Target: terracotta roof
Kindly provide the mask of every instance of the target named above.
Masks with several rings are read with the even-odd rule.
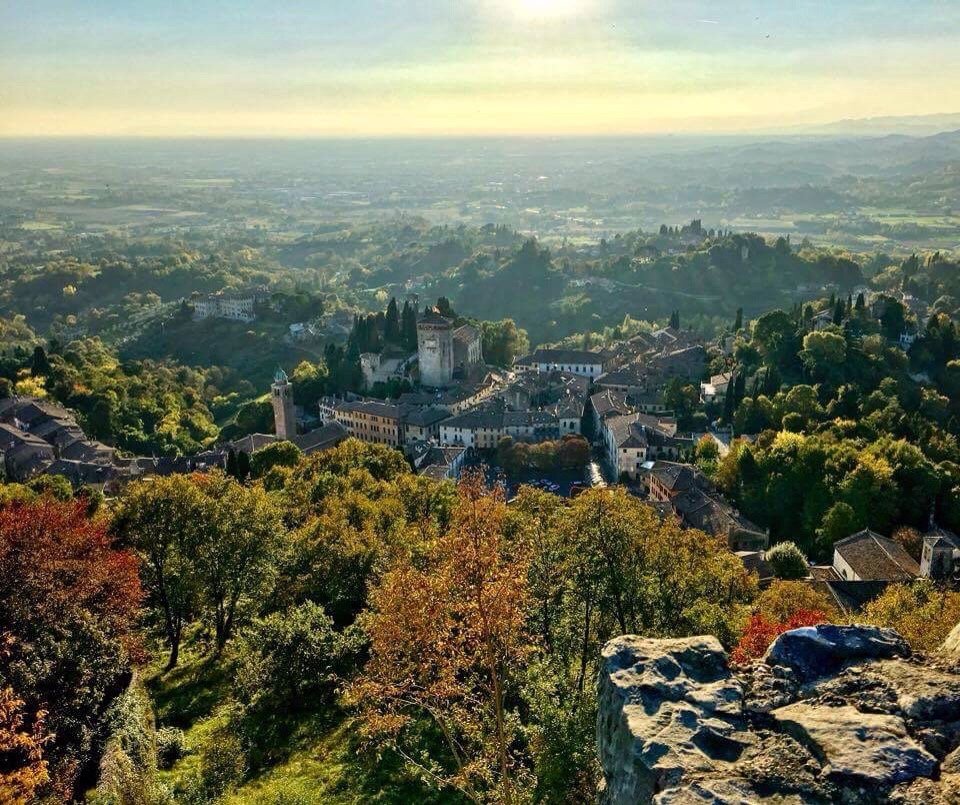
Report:
[[[919,576],[919,565],[906,551],[901,545],[893,540],[878,534],[868,529],[863,530],[835,543],[834,550],[861,580],[909,581]]]
[[[593,408],[597,415],[602,418],[612,414],[629,414],[630,408],[626,401],[625,395],[611,390],[605,390],[591,396],[590,401]]]
[[[531,363],[559,364],[602,365],[607,359],[607,355],[603,353],[584,350],[539,348],[528,357]]]
[[[331,448],[348,438],[350,432],[340,422],[331,422],[321,427],[295,437],[291,440],[305,455]]]
[[[698,471],[692,465],[671,462],[657,461],[653,468],[652,473],[669,491],[677,493],[686,491],[698,484]]]
[[[454,321],[441,315],[436,308],[431,308],[422,314],[418,321],[418,324],[426,324],[450,327],[452,328]]]

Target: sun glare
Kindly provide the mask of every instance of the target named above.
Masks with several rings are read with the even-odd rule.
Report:
[[[517,17],[524,20],[551,20],[571,17],[583,12],[586,0],[512,0],[509,7]]]

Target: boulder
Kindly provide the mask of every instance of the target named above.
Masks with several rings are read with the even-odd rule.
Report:
[[[941,647],[941,652],[951,655],[960,655],[960,622],[951,630]]]
[[[753,738],[743,730],[742,713],[743,686],[730,673],[723,648],[714,637],[658,640],[626,635],[611,641],[603,648],[598,690],[598,748],[607,783],[603,799],[608,803],[650,802],[656,792],[683,783],[688,777],[715,771],[719,765],[735,762]]]
[[[903,719],[892,715],[864,713],[849,705],[830,707],[808,702],[798,702],[770,713],[782,728],[792,733],[825,764],[824,773],[838,784],[889,787],[921,777],[931,777],[937,769],[937,760],[909,736]]]
[[[823,626],[786,632],[761,661],[731,672],[721,645],[711,636],[665,641],[626,635],[605,645],[599,680],[598,746],[605,779],[602,801],[611,805],[722,803],[815,803],[931,805],[960,803],[960,665],[942,656],[910,656],[905,642],[893,631],[873,628]]]
[[[947,673],[938,669],[906,662],[898,659],[873,663],[864,671],[868,677],[877,679],[889,685],[895,692],[898,707],[907,718],[919,721],[960,721],[960,678],[955,674]]]
[[[772,666],[785,666],[791,669],[800,681],[809,681],[835,673],[848,663],[872,659],[885,659],[910,656],[910,649],[905,640],[894,630],[870,626],[842,626],[823,624],[790,630],[778,636],[764,655],[764,662]]]

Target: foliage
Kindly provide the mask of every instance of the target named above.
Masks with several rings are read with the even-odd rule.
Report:
[[[731,654],[731,661],[736,664],[745,664],[762,657],[772,642],[781,634],[792,629],[819,624],[828,620],[823,612],[813,610],[801,610],[794,613],[785,621],[770,621],[760,614],[752,615],[743,634]]]
[[[142,803],[149,805],[167,800],[166,792],[157,779],[157,747],[155,726],[149,699],[138,677],[134,676],[126,690],[115,701],[107,714],[110,736],[100,762],[100,777],[95,791],[90,799],[97,805],[124,805],[128,803]]]
[[[526,650],[524,609],[527,601],[526,569],[529,559],[524,546],[510,543],[503,532],[507,509],[500,493],[487,491],[479,477],[470,477],[460,484],[460,498],[450,530],[429,550],[423,567],[402,560],[382,580],[372,595],[371,614],[365,625],[371,640],[370,658],[352,694],[364,710],[368,734],[385,740],[411,764],[439,785],[456,789],[474,802],[517,802],[521,794],[526,763],[518,753],[518,716],[509,708],[509,695]],[[446,749],[440,754],[433,742],[438,739]]]
[[[237,667],[233,692],[240,705],[236,727],[249,746],[247,753],[259,767],[265,758],[274,757],[273,748],[282,744],[283,733],[296,723],[295,717],[302,712],[328,710],[333,703],[336,690],[354,671],[363,642],[362,633],[354,626],[342,632],[335,631],[333,622],[320,606],[309,602],[255,621],[245,630],[237,649]]]
[[[12,688],[22,705],[20,728],[29,734],[35,733],[45,710],[44,730],[53,736],[43,749],[49,765],[51,789],[60,796],[68,796],[102,726],[102,714],[129,674],[130,651],[137,649],[133,630],[141,595],[135,556],[112,548],[104,522],[88,520],[81,502],[62,503],[45,497],[32,503],[14,503],[0,510],[0,634],[7,636],[5,650],[0,657],[0,688]]]
[[[252,477],[256,479],[262,478],[271,470],[276,467],[294,467],[299,463],[302,453],[298,447],[289,441],[280,441],[255,451],[250,458],[250,469]]]
[[[785,622],[799,612],[806,611],[814,611],[823,613],[827,621],[836,622],[841,618],[841,614],[831,600],[824,594],[805,582],[784,580],[776,580],[760,593],[754,603],[754,611],[769,622]]]
[[[185,755],[186,751],[184,732],[180,729],[175,727],[164,727],[157,730],[156,739],[157,764],[159,768],[165,770],[170,768]]]
[[[505,319],[498,321],[486,321],[481,323],[482,345],[482,351],[485,362],[502,367],[509,367],[513,365],[514,359],[527,353],[530,347],[529,339],[526,331],[518,327],[513,319]]]
[[[213,627],[217,648],[221,651],[234,630],[238,618],[244,618],[272,582],[281,530],[279,511],[274,500],[260,486],[244,486],[221,472],[206,475],[178,476],[133,484],[124,496],[113,527],[141,552],[147,569],[146,578],[154,611],[164,626],[171,653],[168,667],[176,664],[183,627],[192,614],[200,609]]]
[[[765,559],[772,567],[776,576],[782,579],[799,579],[808,576],[808,561],[796,544],[792,542],[780,542],[765,553]]]
[[[569,434],[558,440],[540,442],[533,444],[514,440],[510,437],[504,437],[498,445],[496,452],[497,463],[510,473],[516,474],[529,469],[546,472],[560,468],[565,469],[574,469],[585,466],[591,460],[591,450],[586,438]]]
[[[0,759],[2,763],[0,770],[0,801],[7,803],[23,803],[32,801],[36,793],[49,783],[48,763],[43,757],[43,745],[48,739],[44,732],[43,712],[39,712],[30,717],[23,712],[24,702],[17,698],[11,687],[1,687],[0,692]]]
[[[951,630],[960,620],[960,593],[938,589],[928,580],[921,580],[908,584],[899,584],[888,587],[883,594],[865,607],[863,615],[866,622],[896,629],[917,651],[934,651],[941,645]]]

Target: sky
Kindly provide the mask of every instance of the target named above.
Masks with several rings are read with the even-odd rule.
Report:
[[[714,0],[195,0],[0,0],[0,136],[277,136],[616,135],[646,133],[771,130],[851,118],[960,112],[960,0],[902,0]]]

